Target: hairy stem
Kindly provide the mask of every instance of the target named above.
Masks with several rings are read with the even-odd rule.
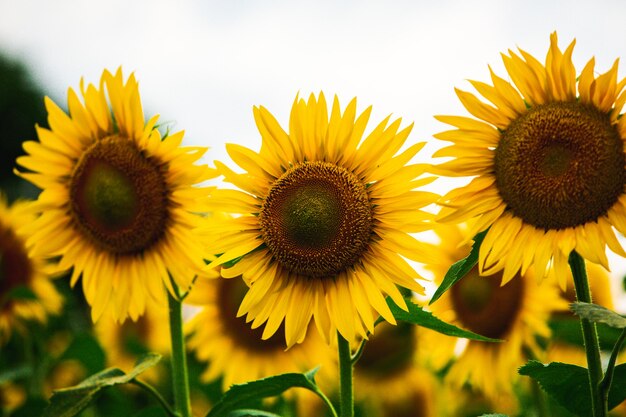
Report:
[[[581,317],[580,319],[586,355],[587,359],[593,417],[606,417],[608,413],[608,404],[602,393],[600,384],[603,377],[599,343],[596,325],[588,320]],[[580,302],[592,303],[591,294],[587,277],[584,260],[578,253],[572,251],[569,257],[569,264],[572,271],[577,300]]]

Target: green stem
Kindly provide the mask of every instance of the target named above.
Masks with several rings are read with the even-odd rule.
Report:
[[[354,417],[353,379],[353,369],[351,351],[349,343],[338,331],[338,353],[339,361],[340,383],[340,417]]]
[[[316,391],[315,389],[316,394],[320,397],[330,410],[333,417],[338,417],[336,410],[329,398],[317,387],[316,386]]]
[[[171,346],[171,357],[172,377],[175,406],[175,410],[180,417],[191,417],[191,413],[187,364],[183,333],[182,314],[182,303],[178,300],[179,296],[178,289],[175,283],[171,283],[176,293],[176,299],[168,290],[169,315]]]
[[[602,391],[603,396],[608,400],[610,388],[614,374],[615,366],[618,354],[619,354],[623,343],[626,338],[626,327],[620,335],[614,347],[610,358],[607,367],[604,377],[601,382],[600,386]]]
[[[608,413],[608,405],[602,393],[600,385],[602,378],[602,368],[599,343],[596,325],[588,320],[581,317],[580,319],[587,360],[589,380],[590,385],[593,415],[595,417],[606,417]],[[592,303],[591,294],[587,277],[584,260],[578,253],[572,251],[569,257],[569,263],[573,276],[577,300],[580,302]]]
[[[158,391],[158,390],[151,385],[147,383],[136,379],[129,381],[143,389],[154,397],[160,404],[166,412],[170,417],[178,417],[178,415],[171,407]]]
[[[353,367],[358,361],[361,357],[364,351],[365,345],[367,340],[363,339],[357,350],[351,357],[351,363]]]

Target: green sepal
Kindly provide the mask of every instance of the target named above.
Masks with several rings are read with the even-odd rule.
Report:
[[[570,304],[570,308],[576,315],[595,323],[604,323],[613,328],[622,329],[626,328],[626,318],[611,310],[601,306],[592,303],[578,302]]]
[[[407,312],[395,304],[392,299],[388,297],[386,301],[393,315],[396,320],[406,322],[436,331],[445,335],[473,340],[488,342],[500,342],[501,340],[491,338],[477,334],[468,330],[462,329],[449,323],[443,321],[436,317],[430,312],[424,310],[409,299],[405,300],[408,308]]]
[[[488,231],[488,229],[477,234],[473,239],[474,242],[468,256],[454,263],[447,272],[442,282],[439,286],[430,300],[429,305],[436,301],[449,289],[472,270],[476,265],[478,261],[479,250],[484,238]]]
[[[72,417],[77,415],[88,406],[99,395],[102,390],[112,386],[124,384],[128,383],[145,371],[158,363],[161,359],[161,355],[154,353],[148,353],[137,361],[134,368],[127,374],[117,368],[109,368],[91,376],[75,386],[54,391],[50,399],[50,403],[46,408],[42,417]]]

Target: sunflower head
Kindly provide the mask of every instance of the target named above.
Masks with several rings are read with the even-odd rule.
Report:
[[[254,116],[263,141],[259,153],[231,143],[227,147],[229,155],[246,172],[239,174],[219,162],[215,162],[225,179],[241,190],[216,190],[210,198],[212,210],[234,214],[228,221],[217,221],[205,228],[206,233],[219,235],[209,246],[209,253],[222,254],[209,267],[215,267],[234,260],[238,261],[234,266],[221,270],[224,277],[243,276],[250,286],[238,310],[256,327],[265,322],[264,338],[270,338],[283,324],[288,347],[303,341],[312,317],[325,340],[333,339],[337,331],[348,340],[354,341],[374,331],[375,316],[380,313],[387,321],[396,323],[383,297],[389,294],[399,306],[406,306],[396,284],[419,292],[423,289],[415,282],[419,276],[403,257],[418,261],[427,258],[427,247],[409,234],[427,229],[431,216],[423,208],[434,202],[438,196],[418,189],[432,180],[422,176],[426,166],[410,162],[424,144],[417,144],[403,148],[411,128],[400,129],[401,120],[385,119],[364,137],[371,108],[357,116],[355,99],[342,111],[337,97],[329,110],[324,94],[304,100],[297,96],[292,108],[288,132],[284,131],[272,115],[263,107],[254,108]]]
[[[606,246],[622,256],[626,254],[618,242],[613,228],[626,233],[626,223],[622,220],[626,214],[626,179],[624,145],[626,138],[626,119],[619,117],[626,99],[626,80],[617,80],[617,61],[608,72],[596,76],[592,58],[578,74],[571,60],[575,41],[563,52],[558,48],[557,35],[553,32],[545,65],[523,50],[502,56],[511,83],[491,72],[492,85],[476,81],[470,82],[489,104],[470,93],[456,90],[461,102],[474,117],[441,116],[437,119],[456,128],[435,136],[454,144],[438,151],[435,155],[454,158],[435,167],[434,171],[451,176],[475,176],[470,183],[445,195],[441,200],[443,207],[437,219],[445,222],[471,220],[473,234],[489,228],[479,254],[479,270],[488,273],[504,270],[503,281],[508,281],[519,272],[524,273],[532,264],[538,276],[557,275],[565,287],[568,256],[573,249],[590,261],[607,267]]]
[[[225,391],[232,385],[287,372],[302,372],[314,366],[322,364],[325,369],[334,369],[333,352],[317,338],[309,338],[303,343],[287,350],[285,344],[284,325],[269,338],[263,338],[263,329],[247,323],[244,317],[238,317],[237,312],[248,287],[242,278],[236,277],[231,279],[205,280],[198,280],[186,302],[197,305],[202,308],[193,319],[186,324],[186,332],[190,334],[189,345],[201,362],[209,362],[201,378],[208,383],[222,376],[222,386]]]
[[[192,232],[202,218],[197,214],[205,211],[204,202],[208,189],[196,186],[213,175],[209,167],[193,165],[206,149],[180,147],[183,136],[182,132],[162,136],[156,126],[158,115],[145,122],[137,82],[133,74],[125,81],[120,68],[114,75],[105,70],[98,86],[80,84],[81,101],[72,88],[68,93],[68,115],[50,100],[46,99],[49,128],[36,127],[40,141],[23,144],[28,155],[18,158],[17,162],[29,171],[18,174],[43,189],[38,202],[42,214],[37,220],[37,230],[31,239],[36,253],[51,257],[60,257],[60,268],[65,269],[73,268],[71,280],[73,286],[82,275],[83,289],[96,321],[109,306],[115,320],[123,322],[129,315],[134,321],[143,313],[148,302],[165,303],[164,289],[177,285],[187,288],[204,267],[202,246]]]
[[[35,255],[26,243],[30,235],[32,223],[36,218],[35,210],[32,202],[21,201],[14,203],[10,208],[0,194],[0,344],[6,342],[13,329],[24,330],[26,321],[45,322],[48,314],[58,313],[62,305],[61,297],[50,280],[53,270],[44,258]],[[23,297],[18,294],[21,292],[29,295]]]
[[[549,340],[551,332],[547,322],[553,313],[568,308],[554,282],[547,281],[538,286],[532,270],[523,275],[519,275],[502,286],[502,271],[488,275],[479,273],[476,266],[431,306],[433,313],[444,320],[482,335],[502,340],[496,344],[473,341],[462,341],[431,331],[425,331],[423,343],[429,346],[437,346],[437,352],[430,353],[432,363],[438,368],[449,366],[444,380],[458,389],[466,384],[483,393],[491,400],[515,400],[513,389],[519,378],[516,370],[527,361],[528,357],[541,357],[544,351],[539,339]],[[446,225],[439,225],[433,229],[441,241],[437,245],[437,253],[425,267],[433,272],[435,283],[440,284],[452,264],[468,254],[470,250],[467,240],[467,227]]]

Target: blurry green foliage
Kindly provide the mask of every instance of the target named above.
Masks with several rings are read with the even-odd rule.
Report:
[[[34,82],[25,65],[0,53],[0,188],[8,197],[11,202],[18,197],[34,198],[37,193],[36,188],[13,174],[16,158],[24,153],[22,146],[23,141],[36,139],[35,124],[45,124],[46,116],[44,101],[44,94]]]

